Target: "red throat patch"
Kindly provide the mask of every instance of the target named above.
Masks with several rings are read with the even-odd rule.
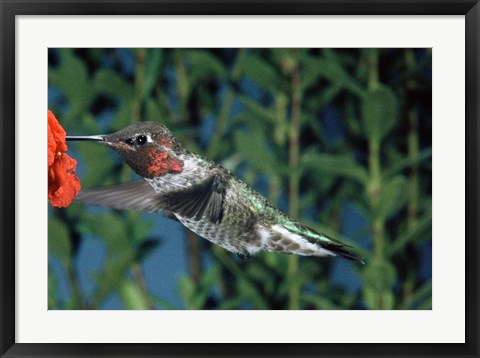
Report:
[[[172,157],[167,151],[160,151],[155,148],[151,148],[148,155],[148,162],[147,171],[152,178],[155,177],[164,175],[168,173],[178,173],[182,172],[183,168],[183,163],[182,161]]]

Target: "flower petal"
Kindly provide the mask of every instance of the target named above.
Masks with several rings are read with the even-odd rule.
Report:
[[[78,193],[81,187],[80,182],[75,172],[75,169],[77,162],[66,154],[60,154],[55,157],[54,164],[49,168],[48,189],[48,197],[52,205],[58,207],[65,207],[69,206]]]
[[[66,136],[66,132],[61,126],[53,113],[49,110],[48,111],[48,124],[49,132],[51,132],[56,146],[55,151],[58,152],[66,152],[68,149],[65,138]]]
[[[59,123],[53,113],[49,109],[48,114],[48,198],[52,205],[58,207],[64,207],[69,206],[80,190],[80,182],[76,174],[76,161],[65,153],[68,148],[66,144],[66,133]]]

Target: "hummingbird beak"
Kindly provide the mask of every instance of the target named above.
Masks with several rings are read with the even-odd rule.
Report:
[[[94,135],[92,136],[66,136],[66,140],[71,141],[93,141],[104,142],[105,140],[105,136],[101,135]]]

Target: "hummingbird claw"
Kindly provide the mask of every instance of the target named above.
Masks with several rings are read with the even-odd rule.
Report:
[[[237,253],[237,256],[243,261],[249,260],[248,259],[252,256],[247,252],[246,251],[243,253]]]

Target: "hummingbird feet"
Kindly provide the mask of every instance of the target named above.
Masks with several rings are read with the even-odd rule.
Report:
[[[243,261],[245,261],[249,259],[252,255],[245,251],[246,252],[241,253],[237,253],[237,256]]]

